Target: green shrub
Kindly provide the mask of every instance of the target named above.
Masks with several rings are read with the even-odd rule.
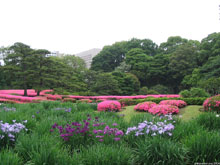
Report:
[[[161,94],[156,91],[151,89],[149,90],[148,90],[147,94]]]
[[[154,137],[152,138],[148,138],[144,141],[137,141],[137,149],[135,153],[136,159],[135,163],[140,164],[151,164],[170,165],[182,165],[187,164],[187,153],[185,148],[180,144],[172,141],[168,139],[158,137]]]
[[[147,95],[148,93],[148,88],[147,87],[143,87],[139,90],[139,94],[142,95]]]
[[[191,97],[209,97],[210,96],[204,89],[198,88],[192,88],[190,89]]]
[[[168,94],[173,93],[169,88],[163,85],[159,84],[158,84],[154,86],[149,89],[156,91],[160,94]]]
[[[66,102],[76,103],[76,99],[70,98],[63,98],[64,99],[61,101]]]
[[[191,94],[189,90],[184,90],[182,91],[178,94],[182,96],[180,97],[186,98],[191,97]]]
[[[209,97],[210,96],[204,89],[198,88],[191,88],[189,92],[189,90],[184,90],[179,93],[183,98],[196,97]]]
[[[119,102],[120,102],[122,106],[126,106],[135,105],[136,104],[136,100],[132,99],[120,99]]]
[[[220,134],[216,132],[212,132],[202,131],[196,134],[192,135],[191,136],[186,138],[185,143],[185,144],[188,149],[188,154],[190,158],[191,162],[190,164],[194,164],[196,162],[220,162]]]

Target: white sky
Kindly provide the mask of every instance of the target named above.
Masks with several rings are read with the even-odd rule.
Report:
[[[16,42],[22,42],[36,49],[47,49],[50,51],[58,51],[62,53],[66,53],[73,54],[93,48],[101,48],[106,45],[111,45],[117,41],[128,40],[134,37],[141,39],[148,38],[159,44],[166,41],[168,37],[178,35],[184,38],[196,40],[200,40],[213,32],[220,32],[220,9],[219,11],[220,0],[0,0],[0,46],[9,46]]]

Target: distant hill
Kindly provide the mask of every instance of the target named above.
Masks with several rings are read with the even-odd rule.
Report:
[[[93,49],[92,49],[78,53],[75,55],[83,59],[86,63],[87,68],[90,68],[91,66],[92,58],[96,56],[101,50],[102,49],[95,48]]]

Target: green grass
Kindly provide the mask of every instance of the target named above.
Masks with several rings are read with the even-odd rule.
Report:
[[[188,121],[192,119],[194,119],[200,115],[200,114],[205,113],[198,110],[203,107],[201,106],[195,105],[191,105],[189,106],[188,106],[184,108],[180,109],[180,114],[179,112],[178,116],[182,116],[181,119],[183,121]]]
[[[180,113],[176,116],[179,116],[180,117],[182,121],[188,121],[197,117],[201,114],[205,112],[203,112],[199,111],[200,107],[201,109],[202,107],[203,106],[191,105],[189,106],[188,106],[184,108],[180,109]],[[128,107],[124,107],[126,108],[120,112],[119,113],[119,114],[123,114],[125,115],[124,117],[125,121],[129,122],[132,117],[132,116],[137,115],[142,113],[146,113],[144,112],[138,112],[134,111],[134,106],[126,106]]]

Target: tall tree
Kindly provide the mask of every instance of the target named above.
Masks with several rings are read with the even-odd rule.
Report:
[[[10,51],[6,58],[4,60],[6,65],[4,69],[5,69],[7,73],[13,75],[16,80],[12,83],[16,86],[21,87],[24,89],[24,95],[27,96],[27,90],[29,86],[29,82],[31,81],[31,76],[30,76],[33,71],[30,68],[34,59],[33,56],[33,51],[29,46],[22,43],[16,43],[10,47]]]
[[[126,63],[132,66],[130,72],[135,75],[137,76],[140,81],[142,86],[146,85],[147,83],[147,78],[146,74],[148,73],[150,66],[150,64],[153,59],[153,57],[145,54],[143,50],[139,48],[136,48],[132,49],[126,53]]]
[[[170,56],[170,61],[169,65],[170,75],[172,77],[172,81],[170,83],[174,89],[174,92],[179,92],[179,88],[180,84],[184,77],[185,76],[191,74],[194,68],[198,67],[197,62],[198,57],[198,53],[197,48],[188,43],[186,44],[184,44],[178,47],[176,51]]]
[[[164,42],[160,44],[159,49],[160,53],[166,54],[170,54],[176,51],[176,50],[179,46],[184,44],[188,42],[188,40],[180,37],[181,36],[172,36],[168,38],[167,42]]]
[[[208,61],[209,57],[213,57],[218,56],[220,55],[220,32],[218,33],[214,33],[210,34],[205,38],[201,41],[201,48],[199,56],[199,64],[200,66],[204,64]]]

